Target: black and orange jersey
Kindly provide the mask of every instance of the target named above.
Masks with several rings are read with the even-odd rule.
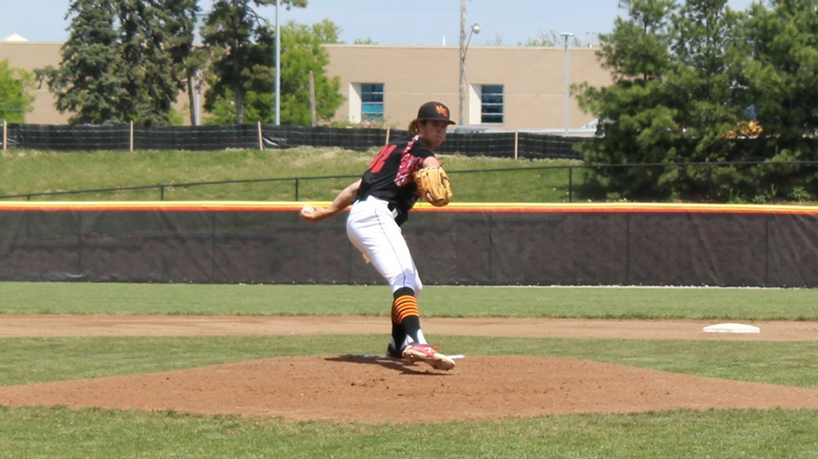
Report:
[[[395,221],[400,225],[408,219],[408,212],[413,206],[417,199],[416,193],[417,187],[414,181],[414,173],[422,167],[424,159],[434,155],[421,137],[416,137],[394,141],[382,148],[362,176],[362,182],[357,195],[357,200],[362,200],[369,196],[373,196],[386,201],[390,204],[390,209],[399,211]]]

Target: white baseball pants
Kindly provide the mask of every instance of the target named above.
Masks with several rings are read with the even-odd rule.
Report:
[[[354,246],[360,250],[392,287],[392,292],[405,287],[413,289],[416,297],[420,295],[422,284],[412,257],[402,233],[401,229],[395,221],[397,211],[390,210],[386,201],[369,195],[365,200],[355,202],[351,208],[347,223],[347,235]]]

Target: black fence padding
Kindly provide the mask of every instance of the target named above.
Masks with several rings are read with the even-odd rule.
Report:
[[[562,158],[574,159],[581,157],[580,153],[574,150],[574,146],[582,140],[582,138],[551,135],[543,135],[531,133],[520,133],[518,139],[519,157],[529,159]]]
[[[175,150],[208,151],[230,149],[259,149],[259,126],[255,124],[239,125],[197,126],[133,126],[133,148],[139,150]],[[9,146],[16,149],[69,150],[128,150],[132,147],[130,125],[47,125],[9,124]],[[265,149],[279,149],[303,146],[319,147],[335,147],[358,151],[380,148],[388,141],[409,136],[406,130],[390,130],[374,128],[345,128],[261,125],[261,143]],[[515,132],[448,132],[446,141],[437,151],[443,154],[458,154],[469,156],[515,157]],[[572,146],[583,139],[546,134],[520,132],[518,137],[517,154],[522,158],[536,159],[545,158],[581,158]]]
[[[134,132],[134,148],[145,150],[192,150],[196,151],[215,150],[222,150],[230,148],[251,149],[259,149],[258,125],[220,125],[218,126],[185,126],[135,127]]]
[[[481,152],[480,155],[494,157],[513,157],[514,153],[514,139],[515,135],[513,132],[491,133],[447,133],[446,142],[435,151],[442,153],[459,153],[467,155],[471,153]]]
[[[47,125],[22,124],[18,125],[9,125],[8,129],[10,142],[12,148],[67,151],[72,150],[80,151],[87,150],[128,150],[130,146],[130,127],[126,125],[74,126],[62,125]]]
[[[415,212],[402,228],[425,284],[470,285],[692,285],[727,286],[818,287],[818,215],[678,212],[665,212],[488,212]],[[384,284],[380,276],[347,241],[344,213],[318,226],[301,220],[297,211],[189,212],[174,210],[125,211],[111,210],[45,210],[2,210],[0,221],[0,281],[79,281],[233,283]]]
[[[363,151],[383,145],[386,140],[387,131],[383,129],[357,129],[322,127],[280,126],[262,125],[265,139],[270,139],[269,145],[276,148],[286,148],[300,146],[325,147],[338,147],[351,150]]]

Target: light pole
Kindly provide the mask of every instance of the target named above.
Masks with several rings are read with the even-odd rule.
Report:
[[[195,88],[191,88],[193,91],[193,112],[191,122],[192,126],[199,126],[201,123],[201,72],[197,65],[194,74],[194,80]],[[195,26],[193,42],[193,47],[198,49],[202,47],[202,28],[207,15],[204,13],[195,13]]]
[[[275,124],[276,126],[280,125],[280,82],[281,84],[280,75],[281,70],[280,59],[280,50],[281,46],[280,41],[280,33],[279,14],[280,0],[276,0],[276,4],[275,25],[276,29],[275,36],[275,53],[276,57],[275,62]]]
[[[467,0],[461,0],[461,12],[460,35],[460,75],[459,102],[458,125],[463,125],[464,121],[466,90],[466,54],[472,35],[480,32],[480,25],[476,22],[472,25],[467,38],[466,31],[466,6]]]
[[[559,34],[564,38],[564,87],[565,85],[564,94],[564,131],[566,136],[567,136],[569,128],[570,79],[570,59],[568,41],[569,37],[573,37],[574,33],[564,32]]]

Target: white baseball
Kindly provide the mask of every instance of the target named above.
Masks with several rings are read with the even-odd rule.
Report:
[[[314,214],[316,209],[312,206],[307,205],[303,207],[302,206],[301,213],[302,215],[309,216]]]

